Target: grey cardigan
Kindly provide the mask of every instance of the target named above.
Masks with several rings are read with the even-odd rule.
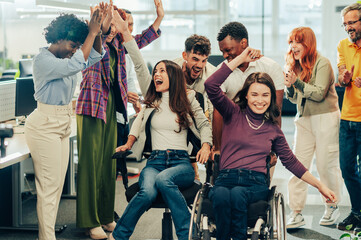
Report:
[[[208,120],[204,114],[202,109],[199,103],[195,97],[195,92],[192,90],[188,90],[188,98],[191,104],[191,108],[194,114],[194,121],[189,115],[188,117],[191,124],[189,128],[194,134],[198,138],[201,140],[201,144],[206,143],[212,146],[212,132],[210,124]],[[139,50],[134,39],[128,42],[124,43],[125,48],[132,59],[139,83],[143,96],[145,96],[149,86],[152,78]],[[144,148],[146,138],[145,129],[146,123],[150,115],[154,108],[147,108],[143,107],[134,121],[129,134],[135,136],[137,139],[132,148],[133,152],[136,156],[138,160],[141,156]]]
[[[335,80],[333,71],[330,63],[328,59],[322,56],[318,52],[317,59],[313,68],[312,75],[310,80],[307,84],[301,80],[297,78],[296,82],[289,88],[287,88],[286,95],[289,100],[293,103],[297,104],[297,113],[299,117],[304,116],[308,116],[332,112],[339,110],[338,101],[338,97],[335,88]]]

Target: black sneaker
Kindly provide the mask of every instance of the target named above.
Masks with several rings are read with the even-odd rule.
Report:
[[[356,227],[361,226],[361,220],[356,216],[352,213],[351,212],[347,218],[346,218],[341,222],[337,224],[337,228],[340,230],[345,231],[345,230],[350,231],[355,229]]]

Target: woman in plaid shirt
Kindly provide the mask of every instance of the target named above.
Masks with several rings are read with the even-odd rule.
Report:
[[[116,163],[111,158],[117,143],[117,130],[116,111],[122,113],[127,120],[126,108],[128,100],[127,91],[127,83],[125,55],[126,51],[123,45],[123,38],[119,31],[120,23],[120,18],[126,19],[125,11],[115,8],[110,2],[109,12],[103,23],[103,47],[107,51],[102,61],[83,72],[83,79],[76,109],[77,117],[77,138],[79,158],[78,163],[77,194],[77,226],[81,228],[87,228],[91,238],[96,239],[102,239],[107,237],[102,227],[107,231],[111,231],[115,228],[114,215],[114,209],[116,172]],[[164,15],[164,11],[160,0],[155,0],[158,16],[153,25],[135,37],[138,47],[142,48],[160,36],[159,25]]]

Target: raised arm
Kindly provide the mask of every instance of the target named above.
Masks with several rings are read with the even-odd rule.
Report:
[[[94,50],[97,50],[101,55],[102,50],[101,45],[101,41],[99,33],[100,33],[101,22],[102,18],[102,14],[100,10],[96,9],[92,15],[91,18],[90,22],[88,24],[89,32],[81,48],[82,51],[84,56],[84,59],[87,60],[90,54],[91,49],[92,49],[94,44],[95,44],[97,49]],[[95,41],[96,37],[98,39]],[[99,43],[100,40],[100,45]]]
[[[164,17],[164,11],[163,7],[162,2],[161,0],[154,0],[155,8],[156,6],[157,17],[153,24],[153,27],[156,32],[157,32]]]
[[[101,29],[103,34],[104,34],[108,33],[109,29],[110,28],[113,17],[113,13],[114,7],[113,9],[113,4],[112,0],[110,0],[110,2],[109,4],[101,2],[99,5],[105,12],[103,13],[104,17],[103,15],[104,21],[103,19],[102,29]]]

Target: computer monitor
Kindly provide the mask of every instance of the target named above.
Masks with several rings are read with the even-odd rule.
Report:
[[[20,59],[19,62],[20,77],[28,77],[33,75],[33,59]]]
[[[208,58],[208,62],[215,66],[217,66],[225,60],[222,55],[210,55]]]
[[[21,77],[16,79],[16,83],[15,108],[15,117],[23,116],[27,116],[28,115],[37,107],[37,103],[34,98],[34,86],[33,77],[25,77],[21,78]]]

